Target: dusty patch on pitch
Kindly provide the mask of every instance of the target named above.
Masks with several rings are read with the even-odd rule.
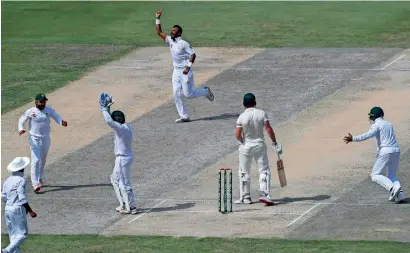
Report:
[[[49,164],[67,154],[92,142],[111,131],[105,124],[101,115],[97,99],[100,92],[106,92],[114,96],[115,102],[113,109],[123,110],[129,122],[159,106],[170,101],[172,97],[172,86],[171,82],[172,64],[169,48],[163,47],[156,48],[142,48],[134,51],[122,59],[105,65],[90,73],[80,80],[72,82],[66,86],[48,95],[49,103],[69,123],[67,128],[60,127],[52,123],[52,143],[47,163]],[[196,86],[201,86],[209,79],[220,73],[224,68],[228,68],[262,51],[264,49],[238,48],[197,48],[197,61],[194,68]],[[27,136],[19,137],[17,131],[17,125],[20,115],[34,104],[30,103],[2,116],[2,173],[14,156],[30,156],[27,140]]]
[[[371,107],[378,105],[384,108],[387,119],[393,123],[403,153],[410,147],[410,140],[406,138],[410,123],[410,89],[409,85],[410,81],[409,71],[394,70],[394,64],[389,71],[370,71],[358,80],[352,80],[350,84],[332,94],[275,128],[278,139],[284,146],[283,157],[289,186],[282,189],[279,185],[276,167],[276,158],[270,146],[269,156],[272,174],[272,197],[280,204],[273,207],[265,207],[258,203],[245,206],[233,204],[233,214],[222,215],[217,212],[217,191],[218,187],[217,172],[219,168],[233,168],[233,201],[238,197],[238,154],[235,152],[209,166],[167,195],[167,199],[152,200],[152,209],[147,209],[148,213],[122,219],[106,229],[102,234],[106,235],[125,234],[154,234],[179,236],[183,235],[206,236],[286,237],[288,233],[318,212],[324,204],[331,202],[369,175],[375,153],[374,139],[360,143],[344,144],[343,137],[349,132],[356,135],[367,131],[370,126],[367,119],[367,114]],[[253,201],[258,201],[258,172],[254,163],[251,172],[252,180],[251,184]],[[180,203],[190,203],[193,208],[178,208]]]

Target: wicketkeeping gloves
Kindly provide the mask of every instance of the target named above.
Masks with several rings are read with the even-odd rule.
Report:
[[[279,142],[276,142],[276,146],[274,143],[273,146],[273,147],[275,151],[277,154],[281,154],[283,153],[282,146]]]
[[[99,102],[101,110],[108,110],[108,109],[114,102],[113,98],[109,94],[103,93],[101,93],[99,97]]]

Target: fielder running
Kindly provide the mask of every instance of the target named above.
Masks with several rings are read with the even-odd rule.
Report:
[[[102,93],[100,96],[100,107],[105,121],[115,132],[114,148],[115,160],[115,165],[112,173],[110,177],[113,187],[120,204],[115,210],[122,214],[137,214],[137,209],[135,201],[135,197],[130,180],[130,169],[133,161],[132,144],[133,134],[131,126],[125,123],[125,117],[124,113],[118,110],[114,111],[110,114],[110,107],[114,102],[109,94]]]
[[[23,135],[26,131],[24,129],[24,124],[29,120],[29,143],[31,150],[31,179],[34,192],[38,192],[43,185],[44,173],[44,169],[50,145],[50,117],[54,119],[56,123],[65,127],[67,126],[67,122],[63,120],[59,114],[52,108],[46,105],[48,98],[43,94],[38,94],[35,98],[35,106],[25,111],[23,115],[19,118],[18,127],[19,135]]]
[[[175,121],[176,123],[189,122],[190,120],[187,110],[180,96],[181,87],[183,89],[183,93],[185,97],[190,99],[202,96],[206,96],[210,102],[214,100],[214,96],[209,87],[194,89],[194,78],[192,66],[196,58],[195,52],[191,45],[181,37],[182,33],[182,28],[178,25],[174,25],[170,32],[170,36],[163,32],[161,27],[160,20],[162,13],[162,9],[156,12],[156,32],[164,41],[169,46],[173,61],[173,73],[172,78],[174,99],[178,113],[180,117]]]
[[[389,191],[389,201],[403,202],[404,196],[399,179],[396,175],[398,169],[400,156],[400,147],[395,137],[395,133],[391,123],[384,119],[384,113],[381,107],[373,107],[368,114],[371,124],[372,124],[368,132],[357,136],[353,136],[350,134],[343,139],[347,143],[352,142],[358,142],[363,141],[376,136],[377,153],[376,158],[371,175],[371,179]]]
[[[260,195],[259,202],[264,203],[267,205],[273,205],[270,194],[270,186],[271,176],[267,152],[267,147],[265,143],[263,129],[265,128],[271,140],[272,140],[275,152],[282,153],[281,144],[276,141],[275,133],[270,125],[268,117],[265,111],[255,108],[256,104],[256,97],[251,93],[246,93],[243,99],[243,105],[246,109],[238,118],[236,124],[236,138],[242,143],[239,147],[239,176],[240,198],[233,203],[238,204],[250,204],[252,203],[250,191],[250,170],[252,159],[254,159],[258,166],[260,175],[259,179],[260,189]]]
[[[19,247],[28,236],[27,213],[33,218],[38,215],[33,211],[28,203],[26,196],[26,181],[24,178],[24,170],[30,162],[29,157],[17,157],[8,165],[7,169],[13,174],[4,181],[2,192],[2,200],[6,203],[5,208],[5,219],[8,229],[9,241],[9,245],[0,251],[3,253],[19,253],[20,251]]]

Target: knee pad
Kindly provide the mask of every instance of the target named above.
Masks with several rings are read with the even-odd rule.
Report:
[[[246,182],[250,180],[250,178],[249,174],[244,172],[240,172],[239,175],[240,179],[242,180],[240,181]]]

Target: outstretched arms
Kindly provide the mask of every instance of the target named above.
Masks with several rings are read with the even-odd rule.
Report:
[[[162,14],[162,7],[161,10],[157,11],[156,14],[156,33],[164,40],[165,40],[167,35],[162,30],[160,22],[160,18]]]

